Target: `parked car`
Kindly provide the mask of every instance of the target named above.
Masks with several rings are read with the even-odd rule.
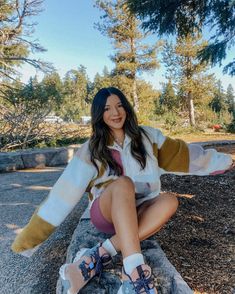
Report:
[[[57,116],[53,115],[49,115],[44,118],[44,122],[55,123],[62,123],[63,121],[63,119]]]
[[[81,116],[81,124],[89,124],[91,121],[91,116]]]

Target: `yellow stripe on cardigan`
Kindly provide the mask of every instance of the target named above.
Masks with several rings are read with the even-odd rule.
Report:
[[[103,188],[105,188],[114,181],[116,181],[114,179],[110,179],[108,180],[103,182],[96,185],[95,185],[98,189]]]
[[[15,239],[11,247],[11,249],[15,252],[21,252],[25,250],[34,248],[36,246],[41,243],[48,238],[55,229],[55,227],[44,220],[36,214],[37,210],[31,218],[30,222],[25,226],[23,230]]]
[[[101,188],[105,188],[114,181],[116,180],[114,179],[109,179],[109,180],[102,182],[94,186],[99,189]],[[89,192],[88,196],[90,201],[93,201],[94,197],[93,195],[89,190],[88,194]]]
[[[153,143],[153,151],[158,160],[159,167],[162,168],[167,171],[174,172],[188,172],[189,170],[189,150],[187,145],[188,144],[183,141],[178,139],[174,139],[167,137],[160,149],[157,148],[157,144]]]
[[[158,144],[157,143],[153,143],[152,149],[153,147],[153,152],[154,156],[158,159]]]
[[[97,177],[90,182],[86,190],[87,193],[88,191],[88,196],[90,201],[92,201],[94,197],[93,196],[91,192],[90,191],[92,187],[93,187],[96,180],[103,176],[105,172],[105,168],[103,164],[102,164],[99,169],[99,171]]]

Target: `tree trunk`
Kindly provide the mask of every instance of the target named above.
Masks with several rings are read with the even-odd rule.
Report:
[[[139,112],[139,103],[137,93],[137,89],[136,80],[134,76],[132,87],[132,92],[133,98],[134,108],[135,112]]]
[[[131,77],[133,82],[132,83],[132,92],[134,108],[135,112],[139,113],[139,103],[137,93],[136,76],[136,70],[132,70]],[[131,52],[130,52],[132,55],[132,59],[131,61],[134,65],[136,62],[135,58],[136,56],[135,39],[131,37],[130,40],[130,46]],[[134,17],[132,15],[132,21],[133,21]]]
[[[195,126],[195,115],[194,106],[192,93],[190,90],[188,93],[188,104],[189,116],[190,124],[191,126]]]

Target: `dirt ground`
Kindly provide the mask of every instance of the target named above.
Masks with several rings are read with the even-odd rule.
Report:
[[[179,209],[176,214],[165,227],[157,235],[157,239],[165,252],[169,259],[192,289],[197,293],[224,293],[228,294],[235,293],[234,257],[235,255],[235,207],[234,203],[235,193],[235,168],[222,175],[210,176],[186,176],[164,175],[162,178],[162,190],[176,192],[180,203]],[[235,144],[230,146],[218,147],[217,150],[232,154],[235,161]]]

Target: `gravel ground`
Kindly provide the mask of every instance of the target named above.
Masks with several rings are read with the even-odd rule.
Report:
[[[38,170],[26,170],[10,173],[4,173],[0,174],[0,250],[0,294],[54,294],[58,275],[58,270],[65,260],[66,250],[70,242],[72,234],[77,225],[79,219],[85,205],[86,199],[84,198],[60,227],[40,248],[30,259],[13,253],[10,249],[11,244],[16,236],[17,231],[26,225],[37,205],[39,205],[47,195],[50,189],[62,172],[63,167],[58,167],[54,168],[47,168]]]
[[[162,177],[162,187],[164,190],[176,192],[180,203],[179,209],[176,214],[166,226],[155,236],[169,259],[192,289],[197,293],[206,293],[210,294],[219,293],[228,294],[235,293],[235,277],[234,273],[235,265],[234,261],[235,251],[235,192],[235,168],[223,175],[198,177],[196,176],[186,176],[182,177],[171,175],[166,175]],[[235,145],[222,148],[220,146],[220,151],[230,153],[235,160]]]

